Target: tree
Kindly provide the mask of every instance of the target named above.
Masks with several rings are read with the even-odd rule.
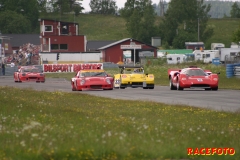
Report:
[[[47,0],[37,0],[39,8],[39,11],[42,12],[47,12],[47,6],[46,8],[47,2]]]
[[[104,14],[115,14],[117,10],[116,1],[114,0],[91,0],[89,6],[90,4],[91,12],[91,13]]]
[[[0,24],[1,32],[3,33],[7,33],[11,34],[13,33],[17,34],[24,33],[29,33],[30,30],[31,32],[31,24],[30,20],[26,19],[24,16],[13,11],[5,10],[7,11],[4,11],[0,12]]]
[[[124,8],[120,10],[120,13],[122,17],[127,18],[131,16],[133,14],[134,10],[135,9],[137,8],[140,15],[142,16],[146,6],[149,4],[152,4],[152,1],[150,0],[127,0],[126,4],[125,2]]]
[[[207,26],[207,23],[210,17],[207,12],[209,12],[211,7],[209,3],[208,5],[203,4],[203,0],[171,0],[170,4],[169,2],[169,7],[165,15],[165,17],[163,21],[159,26],[159,31],[162,35],[161,36],[165,42],[172,46],[175,38],[177,38],[177,34],[180,33],[184,33],[184,32],[188,33],[188,37],[198,37],[198,27],[200,28],[199,33],[200,39],[198,40],[203,41],[204,41],[211,37],[213,34],[213,28]],[[196,41],[196,38],[192,39]],[[176,39],[174,44],[176,44]]]
[[[138,40],[142,41],[148,44],[151,44],[151,38],[156,35],[157,27],[155,27],[155,12],[153,6],[150,4],[149,4],[145,7],[142,18],[140,16],[141,21],[140,22],[138,37],[137,35]]]
[[[127,0],[124,7],[120,12],[126,21],[126,26],[128,31],[132,38],[137,39],[141,41],[146,43],[151,44],[151,37],[155,36],[156,33],[155,20],[156,17],[154,9],[152,5],[152,1],[150,0]]]
[[[60,14],[64,14],[65,12],[69,12],[74,11],[75,13],[75,15],[77,15],[82,12],[83,8],[84,9],[82,6],[82,0],[51,0],[48,2],[52,7],[53,12],[60,12]]]
[[[239,44],[240,40],[240,25],[233,33],[232,37],[232,41],[238,44]]]
[[[29,31],[33,30],[37,27],[39,26],[38,18],[39,16],[39,8],[38,1],[36,0],[19,0],[15,1],[11,0],[0,0],[0,11],[7,11],[7,10],[15,12],[16,14],[20,14],[22,15],[31,22],[31,27],[32,27]]]
[[[185,42],[193,41],[197,41],[196,35],[195,37],[194,34],[192,34],[184,30],[180,30],[176,37],[174,38],[173,43],[173,48],[179,48],[177,49],[181,48],[185,48]]]
[[[233,18],[240,18],[240,9],[237,2],[236,2],[232,5],[230,13],[232,19]]]

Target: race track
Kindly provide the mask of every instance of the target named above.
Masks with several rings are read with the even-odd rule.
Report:
[[[96,91],[74,91],[74,93],[86,93],[92,95],[100,96],[105,97],[117,99],[138,100],[150,101],[161,102],[169,104],[182,104],[186,105],[199,107],[212,109],[221,111],[240,112],[240,90],[225,90],[211,91],[199,90],[187,89],[183,91],[170,91],[169,87],[163,86],[155,86],[155,89],[151,90],[149,89],[145,90],[141,88],[133,88],[119,89],[115,89],[111,91],[104,91],[100,90]],[[21,88],[30,88],[38,90],[53,91],[73,92],[71,88],[70,82],[64,79],[60,79],[48,78],[45,83],[26,82],[20,83],[15,83],[12,76],[10,77],[4,76],[6,77],[0,77],[0,86],[11,86]]]

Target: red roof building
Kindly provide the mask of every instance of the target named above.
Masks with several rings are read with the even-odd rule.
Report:
[[[134,39],[130,38],[125,38],[127,39],[123,39],[102,47],[97,50],[100,50],[102,54],[102,61],[105,62],[110,62],[117,63],[123,61],[124,57],[123,55],[123,51],[131,50],[131,61],[136,63],[139,62],[141,57],[148,56],[147,54],[143,55],[144,54],[140,54],[145,51],[153,53],[152,56],[156,58],[157,56],[157,50],[158,48],[144,43]],[[135,57],[134,55],[135,52]]]
[[[44,52],[59,52],[63,53],[64,52],[85,52],[86,50],[86,37],[83,35],[78,35],[79,26],[78,23],[67,22],[51,20],[49,19],[40,19],[40,35],[41,51]]]

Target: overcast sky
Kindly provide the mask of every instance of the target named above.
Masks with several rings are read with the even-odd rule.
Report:
[[[87,12],[91,10],[89,6],[90,0],[83,0],[82,2],[82,6],[86,9],[82,12]],[[119,8],[123,8],[125,3],[127,0],[116,0],[116,6]],[[159,0],[152,0],[152,4],[156,3],[157,4],[161,1]],[[169,2],[169,0],[165,0],[168,2]]]

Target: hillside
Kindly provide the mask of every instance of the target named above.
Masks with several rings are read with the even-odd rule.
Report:
[[[125,21],[121,16],[103,15],[85,14],[81,14],[78,16],[70,15],[66,15],[60,16],[58,15],[49,14],[45,15],[41,15],[41,18],[55,19],[57,20],[74,22],[79,23],[79,33],[87,36],[87,40],[119,40],[125,38],[129,38],[130,36],[126,30]],[[233,31],[237,29],[240,25],[240,19],[222,18],[224,19],[210,19],[209,24],[215,28],[215,31],[213,37],[206,42],[205,43],[206,49],[210,49],[210,47],[211,43],[215,42],[224,43],[228,48],[230,45]],[[156,24],[160,22],[162,17],[158,17],[157,20]],[[161,35],[157,35],[155,36],[160,36],[161,38]]]

